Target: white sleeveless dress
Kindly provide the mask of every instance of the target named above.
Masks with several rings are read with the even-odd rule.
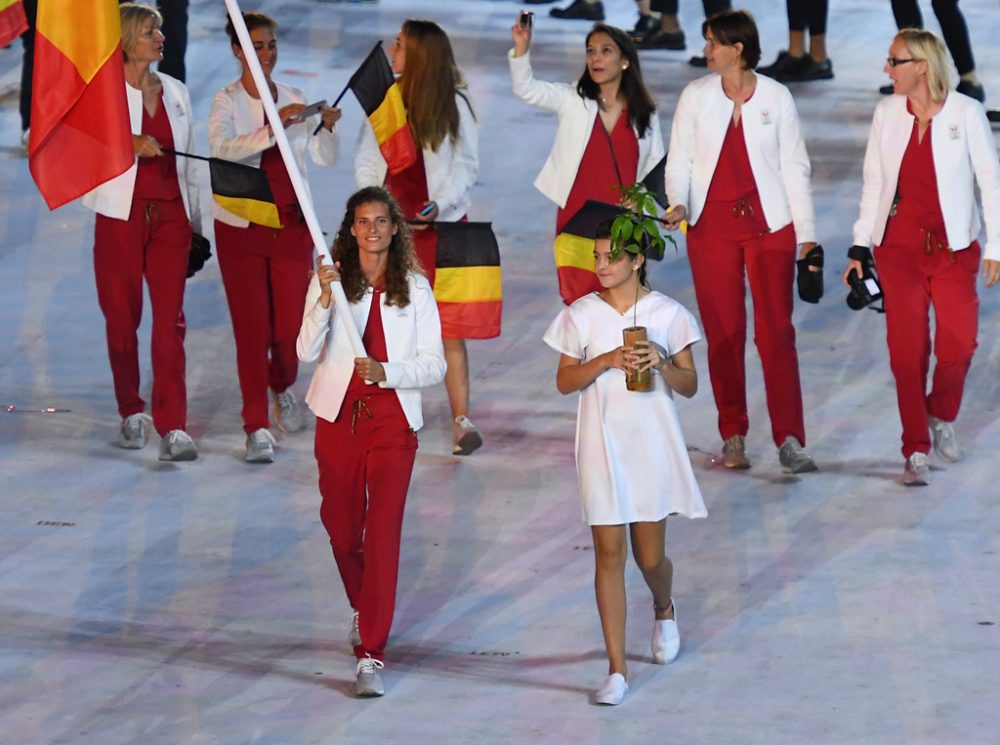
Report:
[[[691,464],[670,389],[657,372],[652,375],[653,387],[649,392],[627,391],[624,371],[611,368],[580,392],[576,436],[576,456],[584,518],[589,525],[623,524],[659,520],[676,513],[693,519],[708,515]],[[633,308],[621,314],[593,292],[561,311],[544,335],[544,341],[556,351],[585,362],[623,345],[622,329],[633,326]],[[638,325],[647,327],[648,338],[673,354],[702,338],[696,320],[681,304],[655,290],[640,298],[635,309]]]

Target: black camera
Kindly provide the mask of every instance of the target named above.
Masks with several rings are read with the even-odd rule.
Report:
[[[852,310],[860,310],[883,298],[883,294],[876,271],[873,257],[869,248],[862,246],[852,246],[848,252],[848,257],[861,263],[863,273],[859,277],[856,271],[851,271],[847,276],[851,289],[845,301]],[[884,306],[872,308],[879,312],[884,312]]]
[[[526,29],[530,29],[533,25],[533,21],[534,13],[529,11],[522,11],[519,16],[518,22],[521,27]]]

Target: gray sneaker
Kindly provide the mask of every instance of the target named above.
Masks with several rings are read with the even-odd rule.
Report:
[[[196,445],[190,436],[184,430],[176,429],[171,431],[161,439],[159,450],[159,461],[192,461],[197,459],[198,454]]]
[[[903,484],[906,486],[925,486],[930,484],[931,476],[928,457],[925,453],[919,452],[914,452],[905,462],[903,477]]]
[[[378,697],[384,695],[384,687],[379,670],[384,669],[384,662],[367,656],[358,661],[356,668],[356,694],[360,697]]]
[[[301,430],[305,427],[301,408],[294,394],[290,388],[280,393],[276,393],[273,414],[276,425],[284,432],[289,433]]]
[[[249,434],[246,439],[246,453],[245,458],[248,463],[269,463],[273,462],[275,454],[274,450],[275,444],[275,439],[268,429],[262,428]]]
[[[963,455],[954,430],[953,423],[944,421],[933,417],[929,417],[929,422],[934,450],[941,459],[950,463],[958,462]]]
[[[141,449],[145,447],[149,429],[152,423],[151,417],[144,413],[136,413],[124,418],[121,423],[118,441],[118,446],[125,449]]]
[[[779,460],[783,470],[787,474],[796,474],[817,471],[818,469],[811,457],[807,454],[797,438],[790,436],[785,439],[779,450]]]

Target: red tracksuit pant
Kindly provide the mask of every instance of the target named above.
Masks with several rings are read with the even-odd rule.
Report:
[[[105,318],[108,352],[119,413],[122,418],[145,411],[145,402],[141,396],[137,332],[142,314],[144,277],[147,285],[152,309],[151,353],[153,376],[151,413],[156,431],[162,436],[175,429],[186,429],[185,338],[186,324],[183,312],[183,301],[192,230],[181,199],[170,201],[147,201],[136,198],[127,222],[97,214],[95,226],[94,265],[97,293],[100,307]]]
[[[242,415],[246,434],[269,426],[268,388],[280,394],[296,381],[299,363],[295,346],[302,319],[311,266],[312,241],[305,223],[298,215],[293,218],[282,212],[285,228],[278,230],[253,224],[246,228],[236,228],[215,220],[217,253],[232,321],[237,357],[237,368],[243,402]]]
[[[791,322],[796,251],[795,233],[791,225],[769,234],[759,202],[755,197],[741,209],[732,202],[708,202],[697,223],[687,234],[688,251],[699,309],[707,338],[709,372],[719,416],[718,427],[723,439],[748,433],[745,365],[746,319],[744,267],[753,300],[755,341],[761,360],[774,442],[779,446],[791,435],[805,445],[804,417],[794,327]]]
[[[956,420],[959,411],[966,377],[977,345],[979,303],[976,286],[981,251],[978,243],[954,253],[947,249],[935,248],[928,254],[924,235],[916,226],[906,231],[896,230],[892,243],[886,242],[874,251],[876,266],[884,292],[890,365],[896,382],[898,406],[902,423],[902,453],[905,459],[915,452],[928,453],[931,446],[927,415],[949,422]],[[933,344],[936,361],[930,394],[926,390],[931,348],[928,311],[933,304],[935,314],[935,334]],[[910,240],[895,242],[908,236]]]
[[[329,535],[333,552],[350,604],[359,614],[359,630],[362,643],[354,649],[357,659],[367,656],[382,660],[394,613],[404,506],[418,444],[416,435],[410,427],[396,397],[392,394],[346,399],[336,423],[317,418],[315,449],[319,470],[319,488],[322,496],[321,519]]]

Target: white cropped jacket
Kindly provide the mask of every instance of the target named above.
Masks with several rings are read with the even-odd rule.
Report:
[[[751,98],[742,105],[741,120],[750,164],[768,227],[772,233],[793,222],[797,243],[817,241],[810,184],[811,167],[793,99],[787,87],[763,75],[758,75],[756,88]],[[721,151],[727,128],[731,126],[734,103],[724,93],[720,75],[712,74],[687,84],[681,95],[674,116],[665,176],[666,190],[670,205],[686,205],[688,222],[694,226],[701,215]]]
[[[942,109],[932,120],[930,128],[931,144],[940,204],[949,246],[953,250],[963,250],[979,237],[982,225],[975,198],[974,181],[979,183],[987,232],[983,255],[987,259],[1000,261],[1000,167],[993,135],[982,106],[971,98],[953,91],[948,94]],[[880,101],[874,113],[864,163],[864,179],[858,219],[853,228],[853,244],[870,247],[881,243],[895,196],[900,166],[913,129],[914,116],[907,111],[906,96],[895,95]]]
[[[533,77],[529,53],[515,58],[513,49],[508,54],[514,94],[527,103],[556,112],[558,116],[558,126],[552,148],[542,169],[533,184],[541,193],[561,207],[565,206],[574,183],[598,114],[597,101],[581,97],[577,92],[575,84],[555,83],[539,81]],[[664,156],[664,146],[657,113],[653,112],[645,136],[640,138],[637,131],[639,154],[637,170],[637,181],[645,178]]]
[[[382,363],[387,380],[377,383],[380,387],[394,389],[410,427],[415,431],[423,426],[420,388],[442,382],[446,370],[437,305],[430,284],[423,275],[411,273],[409,277],[410,304],[403,308],[385,305],[385,294],[381,296],[381,318],[385,336],[388,361]],[[343,325],[337,318],[334,301],[325,310],[318,301],[322,291],[318,279],[314,276],[307,291],[303,321],[297,340],[297,353],[301,361],[310,362],[319,359],[306,395],[306,402],[317,416],[332,422],[338,415],[354,370],[355,355]],[[374,293],[369,289],[358,302],[351,305],[353,319],[360,333],[365,329]]]

